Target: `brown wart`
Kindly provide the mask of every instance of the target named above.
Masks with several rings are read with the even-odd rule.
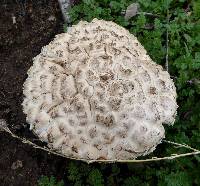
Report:
[[[110,97],[108,102],[111,108],[116,111],[119,110],[121,102],[121,99],[117,98],[113,97],[115,98],[111,97]]]
[[[52,133],[48,133],[47,136],[48,141],[49,143],[53,143],[53,138]]]
[[[97,136],[97,129],[95,128],[91,128],[89,131],[89,135],[92,139],[93,138]]]
[[[105,126],[110,127],[114,125],[115,124],[115,120],[114,116],[110,114],[111,115],[106,116],[103,123],[104,123]]]
[[[78,148],[76,146],[72,146],[71,148],[73,152],[78,153]]]
[[[157,94],[157,92],[155,87],[150,87],[149,92],[149,93],[153,95]]]
[[[119,130],[117,133],[119,137],[124,138],[128,137],[127,136],[127,131],[125,130]]]

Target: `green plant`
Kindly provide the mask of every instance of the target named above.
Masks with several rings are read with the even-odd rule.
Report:
[[[92,167],[88,165],[80,163],[81,162],[72,162],[74,161],[70,162],[68,166],[67,167],[67,173],[68,171],[67,178],[68,180],[74,184],[72,185],[79,186],[86,185],[88,184],[92,186],[102,186],[104,185],[104,181],[102,173],[97,169],[92,169]]]
[[[63,181],[57,182],[55,177],[51,176],[50,178],[46,176],[42,176],[38,181],[38,186],[64,186],[64,182]]]

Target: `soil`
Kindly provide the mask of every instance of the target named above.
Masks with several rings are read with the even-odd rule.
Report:
[[[26,122],[25,117],[23,113],[21,104],[23,99],[23,95],[22,91],[23,83],[27,77],[27,71],[32,64],[32,58],[39,54],[42,46],[46,45],[53,39],[56,34],[63,32],[63,22],[60,10],[56,0],[40,0],[36,1],[28,0],[2,0],[0,4],[0,119],[5,119],[13,133],[26,138],[37,141],[36,137],[29,131],[29,126]],[[37,185],[37,180],[42,175],[55,175],[58,179],[62,179],[67,161],[63,158],[51,155],[41,150],[35,149],[28,145],[14,139],[4,132],[0,132],[0,186],[33,186]]]

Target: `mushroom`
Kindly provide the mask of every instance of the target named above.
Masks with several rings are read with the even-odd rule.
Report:
[[[97,160],[102,158],[107,160],[126,159],[132,159],[152,152],[165,136],[164,124],[174,124],[177,109],[176,98],[176,89],[170,75],[161,66],[156,64],[147,54],[145,49],[135,37],[122,27],[112,22],[95,19],[91,22],[80,21],[77,25],[72,26],[67,33],[57,35],[53,41],[43,48],[40,54],[33,59],[33,65],[28,72],[28,77],[24,84],[24,92],[23,110],[27,117],[27,121],[30,125],[30,129],[43,141],[47,142],[49,147],[64,155],[78,159]]]

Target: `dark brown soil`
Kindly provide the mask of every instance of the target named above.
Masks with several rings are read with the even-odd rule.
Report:
[[[27,76],[26,73],[29,68],[32,64],[32,58],[40,53],[41,48],[49,43],[56,34],[63,32],[63,23],[57,0],[12,0],[2,0],[0,4],[0,118],[6,119],[11,130],[18,135],[34,140],[35,136],[29,131],[29,127],[25,120],[25,115],[23,114],[21,105],[23,97],[22,90],[23,83]],[[59,179],[61,179],[66,165],[66,160],[57,156],[49,155],[45,152],[34,148],[10,137],[8,134],[0,133],[0,186],[36,186],[38,178],[42,175],[55,175]],[[22,165],[18,167],[13,167],[13,162],[21,161]]]

